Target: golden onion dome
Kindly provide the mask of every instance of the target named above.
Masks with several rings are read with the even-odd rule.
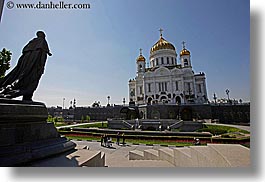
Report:
[[[160,38],[157,43],[155,43],[152,47],[150,51],[150,55],[151,54],[156,51],[158,50],[165,49],[170,49],[175,51],[175,47],[170,43],[167,41],[161,36],[160,37]]]
[[[143,61],[144,63],[145,59],[141,54],[139,57],[138,55],[137,62],[142,61]]]
[[[185,55],[190,55],[190,51],[188,51],[188,50],[184,48],[180,53],[180,56]]]
[[[137,62],[141,61],[145,62],[146,58],[145,60],[144,56],[142,56],[142,48],[138,49],[140,50],[140,54],[136,60],[137,60]]]

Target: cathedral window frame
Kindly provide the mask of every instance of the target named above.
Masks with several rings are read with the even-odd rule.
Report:
[[[176,86],[176,91],[179,91],[179,81],[177,81],[175,82]]]
[[[148,83],[148,92],[151,92],[151,83]]]
[[[198,84],[198,92],[201,93],[202,93],[202,85],[200,84]]]
[[[142,86],[139,86],[139,93],[142,94],[143,94],[143,90]]]

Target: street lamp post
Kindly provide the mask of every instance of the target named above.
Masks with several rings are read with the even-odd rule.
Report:
[[[107,106],[110,106],[109,102],[110,98],[110,96],[108,96],[107,99],[108,99],[108,103]]]
[[[229,92],[229,89],[226,89],[226,93],[228,97],[228,103],[230,101],[229,94],[230,90]]]
[[[64,106],[65,98],[63,98],[63,107],[62,107],[64,110]]]
[[[126,102],[124,97],[123,100],[123,104],[125,107],[125,102]]]
[[[215,102],[216,105],[217,101],[216,103],[217,96],[216,98],[216,93],[214,93],[214,97],[213,98]]]
[[[64,104],[65,98],[63,98],[63,103],[62,110],[61,117],[64,118]]]

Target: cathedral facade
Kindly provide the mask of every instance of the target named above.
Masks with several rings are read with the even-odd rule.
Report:
[[[147,62],[145,58],[142,54],[142,50],[140,48],[140,54],[136,60],[136,77],[129,80],[129,99],[131,104],[139,105],[152,104],[201,104],[209,102],[208,101],[206,83],[206,75],[202,72],[195,74],[192,68],[191,57],[191,53],[185,46],[185,42],[183,42],[183,46],[180,52],[179,57],[174,46],[174,45],[163,38],[161,29],[160,37],[158,41],[153,45],[150,51],[149,62],[149,66],[147,66]],[[178,58],[179,58],[180,62],[178,64]]]

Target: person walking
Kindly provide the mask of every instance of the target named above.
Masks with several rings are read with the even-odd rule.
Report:
[[[120,141],[120,133],[118,132],[116,136],[117,139],[116,144],[119,145]]]
[[[101,146],[103,146],[103,143],[104,135],[101,135]]]
[[[122,144],[125,145],[125,136],[123,132],[122,134],[122,141],[123,139]]]
[[[107,144],[107,135],[105,133],[103,137],[104,146],[108,145]]]

